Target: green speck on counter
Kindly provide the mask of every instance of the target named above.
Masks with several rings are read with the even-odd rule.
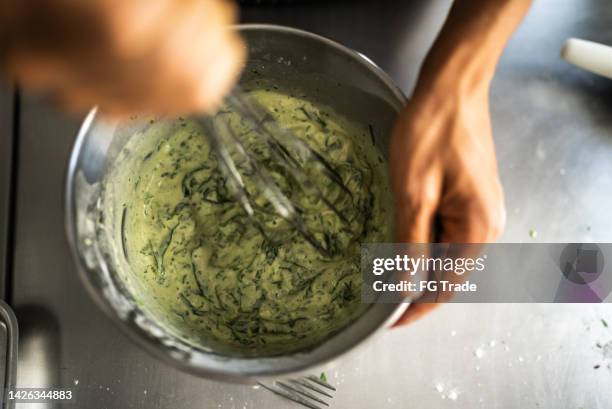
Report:
[[[537,236],[537,231],[535,229],[531,229],[530,228],[529,233],[530,238],[535,239]]]
[[[601,319],[602,325],[606,328],[610,327],[609,326],[608,323],[605,319]]]
[[[322,382],[326,382],[327,384],[327,377],[325,373],[326,372],[322,372],[320,375],[320,379]]]

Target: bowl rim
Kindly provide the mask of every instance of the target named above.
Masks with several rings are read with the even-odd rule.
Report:
[[[243,383],[253,383],[259,380],[276,378],[282,376],[302,374],[317,368],[329,367],[335,361],[351,352],[378,333],[394,324],[408,307],[408,303],[396,304],[385,320],[382,320],[360,339],[350,344],[341,352],[327,356],[320,360],[312,362],[302,361],[291,368],[277,368],[256,374],[240,374],[192,364],[172,356],[169,352],[160,347],[160,343],[149,335],[142,329],[131,325],[119,317],[116,311],[110,306],[109,302],[93,284],[84,257],[78,249],[77,240],[78,235],[76,219],[77,213],[74,192],[76,171],[81,155],[82,149],[89,131],[97,116],[98,107],[93,107],[85,117],[79,128],[69,158],[65,181],[64,208],[65,230],[71,254],[79,277],[90,297],[104,313],[131,341],[157,359],[183,371],[197,376],[215,380]],[[327,37],[307,31],[287,26],[272,24],[238,24],[230,27],[240,32],[251,30],[287,33],[315,40],[333,48],[369,69],[393,94],[399,104],[406,105],[407,99],[403,92],[381,68],[365,55]],[[264,360],[267,358],[230,357],[239,360],[260,359]],[[288,356],[299,356],[299,351]]]
[[[347,46],[340,42],[331,38],[305,30],[288,26],[263,23],[246,23],[231,26],[240,32],[250,30],[267,30],[284,33],[287,33],[309,38],[325,44],[348,56],[357,60],[366,66],[386,85],[388,89],[392,91],[395,97],[404,105],[409,101],[404,93],[386,72],[377,64],[371,59],[364,54]]]

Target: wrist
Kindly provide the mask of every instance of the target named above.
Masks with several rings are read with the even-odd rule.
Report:
[[[460,44],[449,50],[437,50],[429,55],[423,65],[415,91],[415,97],[423,97],[423,94],[430,95],[440,95],[447,98],[466,98],[472,96],[484,96],[488,95],[498,59],[498,54],[486,46],[474,47],[469,44]]]
[[[416,88],[410,100],[410,107],[417,113],[426,117],[430,115],[438,116],[447,114],[455,117],[458,111],[471,110],[488,110],[488,101],[492,74],[476,66],[472,71],[464,66],[457,70],[450,64],[435,71],[435,76],[420,78]]]

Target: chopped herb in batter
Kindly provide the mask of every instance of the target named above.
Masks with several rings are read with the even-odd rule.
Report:
[[[242,139],[250,150],[267,169],[283,192],[296,203],[303,220],[319,242],[324,243],[328,253],[322,254],[289,223],[279,216],[248,179],[248,168],[240,169],[246,173],[246,189],[255,212],[251,219],[238,203],[200,126],[188,119],[181,119],[173,127],[162,121],[152,121],[144,131],[131,137],[124,149],[131,153],[123,163],[118,163],[108,182],[126,187],[114,189],[126,207],[124,218],[124,250],[131,269],[126,275],[126,284],[146,311],[176,335],[195,345],[245,355],[268,355],[288,352],[314,345],[349,323],[364,310],[360,302],[360,243],[365,242],[382,242],[391,240],[391,200],[386,168],[374,143],[373,127],[350,122],[326,107],[272,90],[256,90],[250,95],[268,108],[278,122],[304,141],[330,165],[329,169],[304,164],[310,180],[340,212],[336,213],[321,200],[305,194],[299,184],[272,160],[269,148],[235,112],[224,110],[218,113]]]

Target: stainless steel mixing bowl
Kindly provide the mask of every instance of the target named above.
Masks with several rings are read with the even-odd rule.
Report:
[[[119,123],[100,120],[95,109],[89,113],[81,127],[70,159],[66,190],[66,221],[68,238],[86,288],[100,306],[128,335],[149,352],[176,367],[201,376],[227,381],[248,382],[268,377],[276,377],[309,371],[329,363],[395,321],[408,305],[375,304],[353,323],[317,346],[305,351],[282,356],[246,358],[221,354],[190,345],[168,332],[138,306],[119,278],[119,269],[129,267],[122,253],[114,250],[104,237],[111,241],[119,237],[121,213],[106,210],[102,204],[103,181],[128,138],[147,125],[146,121],[136,118]],[[300,90],[312,99],[328,105],[351,119],[371,125],[376,131],[376,143],[383,152],[387,153],[389,136],[396,116],[406,102],[404,96],[384,72],[364,56],[335,42],[317,35],[291,28],[268,25],[243,25],[236,27],[246,41],[249,51],[249,59],[240,82],[244,89],[270,80],[281,89]]]

